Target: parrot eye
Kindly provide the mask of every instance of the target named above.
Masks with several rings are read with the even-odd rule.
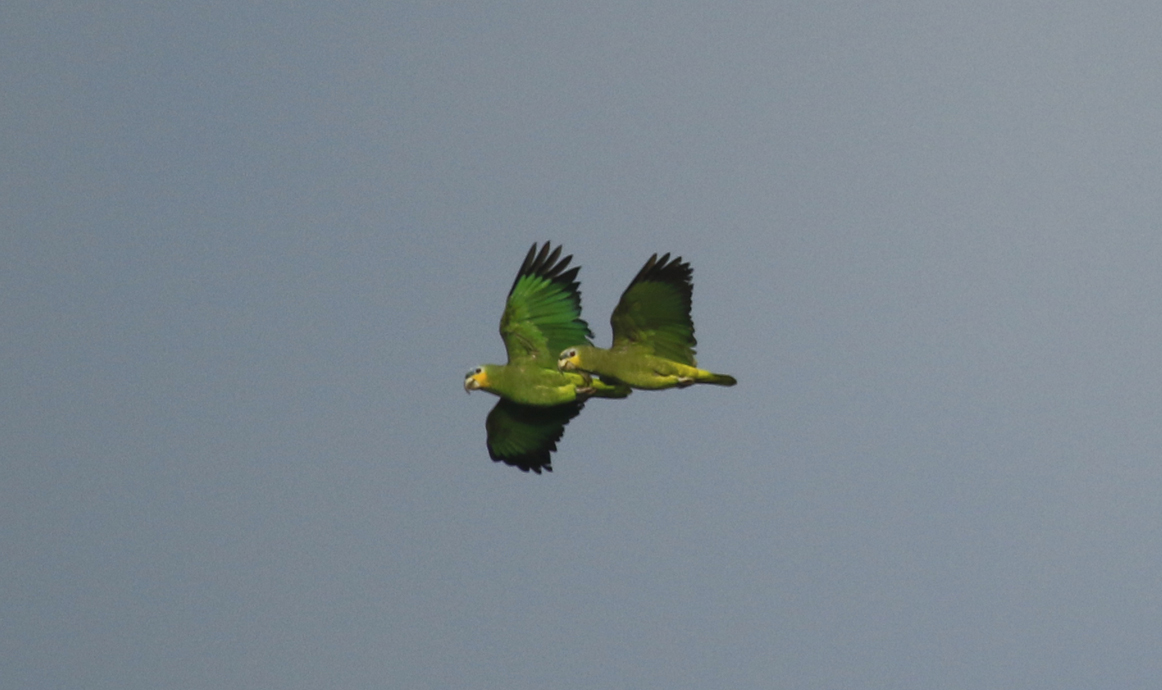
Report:
[[[565,356],[570,358],[576,356],[576,351],[571,349],[571,350],[567,351]]]
[[[483,368],[481,367],[476,367],[473,373],[475,374],[479,374],[483,373]]]

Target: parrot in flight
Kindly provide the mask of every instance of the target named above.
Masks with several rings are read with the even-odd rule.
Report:
[[[569,421],[578,415],[589,397],[625,398],[632,391],[628,385],[608,383],[587,373],[559,371],[555,356],[565,347],[591,344],[592,333],[586,321],[580,318],[581,300],[577,277],[580,267],[567,268],[573,256],[560,257],[562,247],[552,248],[547,241],[538,252],[534,242],[512,284],[500,322],[500,334],[505,344],[508,360],[505,365],[487,364],[476,367],[464,377],[465,391],[483,390],[501,397],[486,419],[487,447],[491,458],[527,472],[552,471],[551,456]]]
[[[612,347],[606,350],[582,342],[560,351],[558,366],[561,371],[586,373],[598,376],[608,384],[622,383],[633,388],[654,390],[688,386],[698,383],[732,386],[738,381],[733,377],[697,368],[694,355],[696,342],[691,316],[692,294],[692,268],[679,257],[670,260],[668,252],[659,259],[656,252],[644,265],[625,290],[611,317],[613,337]]]

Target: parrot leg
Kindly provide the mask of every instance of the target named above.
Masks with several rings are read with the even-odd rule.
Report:
[[[585,385],[576,387],[576,392],[579,397],[587,397],[591,396],[596,392],[596,388],[592,384],[592,377],[586,372],[582,372],[581,375]]]

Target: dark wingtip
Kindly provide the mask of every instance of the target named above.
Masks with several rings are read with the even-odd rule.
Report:
[[[505,464],[515,467],[523,472],[527,473],[531,472],[540,475],[543,471],[552,472],[551,464],[547,461],[543,465],[520,462],[521,461],[507,461],[506,459]]]
[[[692,267],[688,262],[684,262],[680,256],[670,259],[670,253],[663,254],[660,258],[656,252],[642,267],[631,283],[630,287],[639,282],[649,281],[670,283],[692,292]]]
[[[579,266],[570,271],[566,271],[573,257],[571,254],[559,259],[563,246],[559,245],[553,250],[551,242],[545,241],[538,252],[536,243],[533,244],[525,258],[510,289],[510,294],[523,276],[539,276],[554,282],[562,282],[573,291],[578,293],[579,283],[575,280]]]
[[[658,282],[671,284],[679,289],[683,295],[688,305],[692,304],[692,267],[679,256],[671,260],[669,252],[660,257],[655,253],[642,267],[626,289],[626,292],[639,282]]]
[[[551,453],[557,449],[554,444],[552,448],[531,453],[526,455],[513,457],[505,457],[496,455],[490,446],[489,451],[490,458],[495,462],[516,468],[526,473],[531,472],[539,474],[543,471],[552,472],[551,459]]]

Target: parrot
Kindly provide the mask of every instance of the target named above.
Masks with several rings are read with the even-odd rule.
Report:
[[[470,370],[464,378],[464,391],[483,390],[501,397],[486,419],[487,447],[492,460],[514,466],[526,472],[552,471],[551,456],[567,425],[581,410],[589,397],[626,398],[632,391],[624,384],[611,384],[584,372],[563,372],[558,369],[554,357],[562,348],[575,345],[591,345],[592,333],[586,321],[581,318],[581,298],[577,277],[580,267],[568,268],[573,255],[560,258],[562,247],[545,242],[538,251],[536,242],[530,248],[509,292],[499,328],[508,356],[507,365],[485,364]]]
[[[738,383],[734,377],[696,368],[694,326],[690,315],[693,289],[691,266],[679,257],[670,260],[669,252],[659,259],[656,252],[642,267],[622,295],[611,317],[613,337],[612,347],[606,350],[583,342],[567,348],[559,354],[558,367],[561,371],[586,373],[599,376],[602,381],[614,385],[621,383],[637,389],[657,390],[675,387],[683,388],[698,383],[732,386]]]

